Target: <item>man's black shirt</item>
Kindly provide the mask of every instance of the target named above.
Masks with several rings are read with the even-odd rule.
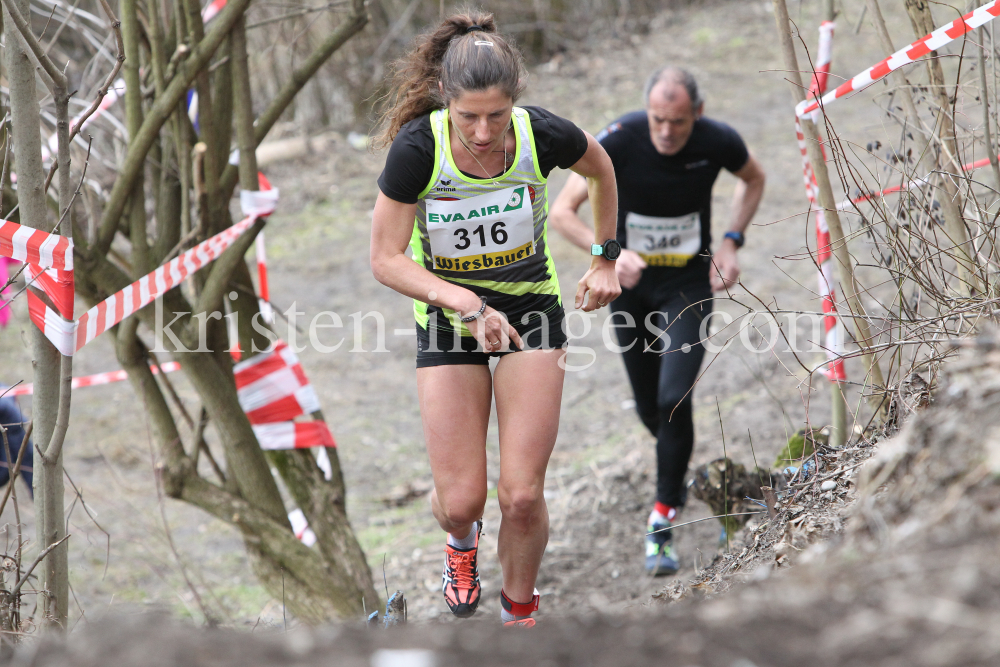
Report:
[[[636,111],[623,116],[605,128],[596,137],[608,153],[615,167],[619,202],[617,240],[627,248],[625,219],[629,212],[652,217],[676,217],[698,212],[701,226],[701,243],[700,258],[694,258],[685,267],[651,266],[643,271],[656,274],[657,281],[686,282],[695,276],[707,276],[708,256],[711,244],[711,201],[713,185],[721,168],[736,172],[746,165],[749,155],[745,144],[737,132],[727,124],[703,117],[697,120],[685,146],[674,156],[666,156],[657,152],[651,140],[646,111]]]

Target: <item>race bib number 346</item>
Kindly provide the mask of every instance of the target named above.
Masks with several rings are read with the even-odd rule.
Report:
[[[701,249],[702,242],[699,212],[695,212],[684,216],[674,217],[652,217],[629,212],[626,217],[627,247],[641,255],[649,266],[685,266]]]
[[[534,254],[534,221],[527,185],[520,185],[474,197],[452,201],[426,199],[427,227],[435,269],[464,272],[493,268],[518,262]]]

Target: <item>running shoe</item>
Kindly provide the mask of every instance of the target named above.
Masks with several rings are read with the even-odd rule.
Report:
[[[520,628],[525,629],[534,627],[536,623],[535,619],[529,617],[523,619],[513,620],[503,623],[503,627],[507,627]]]
[[[475,546],[465,550],[456,548],[446,544],[445,551],[446,556],[443,573],[443,584],[442,589],[447,604],[452,613],[459,618],[468,618],[474,614],[478,606],[481,595],[481,586],[477,564],[477,551],[482,528],[482,522],[480,519],[476,533]]]
[[[653,576],[663,576],[675,574],[679,568],[679,564],[672,546],[672,531],[661,529],[668,528],[672,525],[670,521],[665,519],[647,525],[647,533],[654,533],[645,535],[646,558],[645,563],[646,571]]]

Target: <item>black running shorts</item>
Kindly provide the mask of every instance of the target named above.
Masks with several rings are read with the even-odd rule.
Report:
[[[521,351],[512,345],[510,351],[486,352],[472,336],[456,336],[454,329],[435,327],[424,328],[416,324],[417,340],[417,368],[444,365],[488,365],[491,357],[499,357]],[[529,319],[526,323],[512,322],[522,339],[524,345],[523,350],[560,349],[567,346],[567,338],[564,328],[564,311],[561,305],[551,311]]]

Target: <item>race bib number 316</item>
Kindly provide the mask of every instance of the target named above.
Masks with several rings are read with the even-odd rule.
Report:
[[[674,217],[659,217],[645,216],[630,212],[626,215],[627,248],[636,252],[651,266],[685,266],[701,249],[702,241],[699,212],[695,212],[684,216]]]
[[[474,197],[452,201],[426,199],[427,227],[435,269],[466,272],[503,266],[520,261],[534,254],[534,219],[527,185],[520,185]]]

